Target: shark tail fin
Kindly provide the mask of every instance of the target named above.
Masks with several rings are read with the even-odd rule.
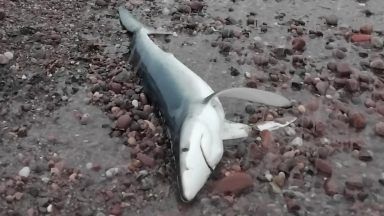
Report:
[[[172,32],[162,31],[158,31],[146,26],[143,24],[131,14],[128,10],[123,7],[119,7],[118,11],[119,13],[120,21],[123,27],[131,33],[135,33],[141,29],[146,29],[147,33],[147,34],[158,35],[170,35],[174,34]]]
[[[119,7],[118,11],[119,13],[120,21],[123,27],[129,31],[129,32],[134,33],[138,31],[142,28],[146,28],[143,24],[134,17],[128,10],[123,7]]]

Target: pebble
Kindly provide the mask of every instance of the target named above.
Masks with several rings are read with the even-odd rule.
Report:
[[[139,105],[139,104],[138,100],[134,99],[134,101],[133,99],[131,103],[136,109]]]
[[[351,37],[351,41],[354,42],[369,42],[371,39],[371,35],[365,34],[353,34]]]
[[[295,129],[291,127],[286,127],[284,128],[286,135],[290,136],[294,136],[296,133]]]
[[[328,196],[333,196],[340,193],[340,189],[336,182],[331,178],[332,179],[327,179],[324,184],[324,188],[325,192]]]
[[[372,153],[369,151],[364,150],[360,150],[358,156],[359,160],[366,162],[372,161],[373,159]]]
[[[338,59],[344,59],[346,57],[346,53],[339,49],[335,49],[332,53],[333,56]]]
[[[132,120],[130,116],[127,114],[121,116],[117,119],[116,123],[116,127],[119,129],[123,129],[124,130],[128,128]]]
[[[12,60],[14,56],[12,52],[7,51],[7,53],[6,51],[3,55],[7,58],[9,59],[7,60]]]
[[[377,124],[376,122],[375,129],[375,133],[380,136],[384,137],[384,122],[378,122]]]
[[[153,167],[155,164],[155,160],[151,157],[143,153],[138,153],[137,155],[137,159],[141,161],[144,165],[151,167]]]
[[[338,22],[338,17],[335,15],[333,14],[325,17],[326,23],[328,25],[333,26],[337,26]]]
[[[303,139],[301,137],[297,137],[293,139],[290,143],[291,146],[294,146],[299,147],[303,145]]]
[[[384,70],[384,61],[378,58],[374,59],[372,62],[371,60],[370,67],[373,69],[380,70]]]
[[[279,172],[279,174],[273,178],[273,182],[278,186],[281,188],[283,188],[285,182],[286,176],[284,172]]]
[[[371,43],[374,48],[381,49],[383,48],[383,40],[381,38],[373,36],[371,39]]]
[[[135,137],[129,137],[127,141],[130,146],[131,144],[131,146],[136,144],[136,140]]]
[[[346,188],[350,189],[351,190],[362,190],[364,187],[363,180],[361,176],[353,176],[349,178],[348,177],[348,181],[347,179],[345,183]]]
[[[286,205],[289,212],[294,213],[298,212],[301,208],[296,199],[290,198],[286,197],[288,198],[285,198]]]
[[[96,0],[95,4],[98,6],[107,6],[108,4],[106,1],[102,0]]]
[[[28,167],[24,167],[19,171],[18,175],[22,177],[28,177],[30,174],[30,168]]]
[[[344,63],[342,62],[337,64],[336,69],[337,72],[340,77],[348,77],[352,72],[352,70],[349,64],[348,63]]]
[[[359,82],[355,79],[348,79],[345,84],[346,91],[347,89],[350,92],[357,92],[359,89]]]
[[[329,86],[329,83],[325,81],[321,81],[316,84],[316,88],[320,95],[325,95],[327,90]]]
[[[237,194],[248,188],[252,187],[253,185],[253,181],[252,177],[248,174],[243,172],[236,172],[219,180],[214,183],[214,190],[215,192],[224,193],[230,192],[231,193]]]
[[[299,105],[298,107],[298,111],[303,114],[304,113],[306,112],[306,109],[304,105]]]
[[[355,128],[359,130],[364,129],[367,123],[367,121],[365,117],[362,113],[358,112],[352,112],[349,116],[350,121],[350,125]]]
[[[5,55],[1,54],[0,55],[0,65],[3,65],[8,64],[9,60],[10,61]]]
[[[47,212],[50,213],[53,211],[53,205],[51,204],[50,203],[47,207]]]
[[[368,35],[372,34],[373,30],[373,25],[371,24],[366,24],[360,27],[360,32],[363,34],[368,34]]]
[[[300,38],[294,38],[292,41],[292,49],[299,51],[303,51],[306,45],[306,43],[304,39]]]
[[[315,162],[315,168],[320,172],[328,176],[331,176],[332,174],[332,167],[329,161],[321,159],[316,159]]]
[[[108,178],[110,178],[118,174],[119,170],[119,168],[111,168],[107,170],[106,173],[105,173]]]

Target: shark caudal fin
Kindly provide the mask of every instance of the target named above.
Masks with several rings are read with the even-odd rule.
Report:
[[[216,92],[210,95],[204,99],[203,103],[208,103],[213,97],[218,96],[233,98],[241,99],[254,102],[277,107],[290,107],[292,106],[291,101],[288,100],[288,99],[281,95],[271,92],[256,89],[250,88],[230,88],[232,89],[228,89]]]
[[[143,24],[136,19],[128,10],[122,7],[120,7],[119,6],[118,13],[119,11],[120,21],[124,28],[128,30],[129,32],[134,33],[138,31],[142,28],[146,28]]]
[[[123,7],[119,7],[118,12],[119,12],[120,20],[120,21],[124,28],[130,32],[131,33],[135,33],[141,29],[146,29],[147,33],[147,34],[164,35],[173,35],[173,33],[171,32],[158,31],[151,28],[143,24],[131,14],[128,10]]]

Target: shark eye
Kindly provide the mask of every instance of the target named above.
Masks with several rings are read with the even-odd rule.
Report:
[[[187,148],[182,148],[182,150],[180,151],[184,152],[188,152],[190,150]]]

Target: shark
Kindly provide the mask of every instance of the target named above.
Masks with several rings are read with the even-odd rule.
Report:
[[[255,126],[230,121],[226,119],[224,110],[220,97],[234,98],[262,104],[268,106],[287,108],[292,106],[291,101],[282,95],[275,93],[252,88],[238,87],[215,91],[200,77],[179,60],[171,53],[163,50],[151,40],[150,35],[167,34],[167,32],[160,32],[144,25],[130,12],[123,7],[119,7],[118,12],[121,25],[132,35],[130,60],[140,75],[144,89],[150,100],[157,108],[164,121],[176,164],[176,177],[180,199],[184,202],[193,201],[221,160],[224,152],[224,140],[244,138],[248,136],[252,130],[275,130],[286,126],[294,121],[296,117],[288,117],[281,121],[267,121]]]

